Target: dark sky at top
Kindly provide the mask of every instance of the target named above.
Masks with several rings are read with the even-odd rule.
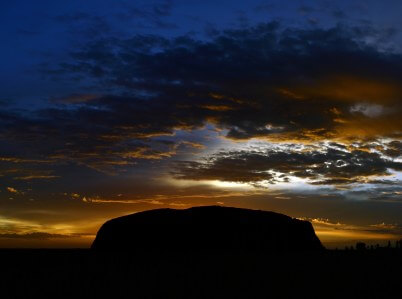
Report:
[[[43,63],[49,64],[58,63],[67,58],[71,52],[94,40],[117,37],[123,39],[138,34],[153,34],[165,37],[188,36],[193,38],[206,39],[217,30],[228,29],[239,29],[265,22],[279,21],[284,26],[294,26],[311,29],[318,28],[329,28],[336,25],[361,27],[384,31],[384,34],[393,34],[391,42],[396,49],[400,49],[402,41],[399,32],[401,28],[400,12],[402,8],[401,1],[235,1],[152,1],[9,1],[1,3],[1,32],[2,46],[0,50],[2,59],[1,70],[1,82],[2,98],[8,102],[28,101],[35,105],[52,96],[57,97],[66,92],[80,92],[77,86],[58,82],[50,82],[41,76],[39,65]],[[377,36],[371,42],[377,42],[381,38]],[[24,83],[24,88],[19,87]]]
[[[319,235],[327,244],[367,240],[374,242],[400,237],[402,230],[401,174],[402,100],[402,36],[402,1],[180,1],[17,1],[0,3],[0,246],[86,246],[101,223],[111,217],[151,208],[219,204],[273,210],[312,221]]]

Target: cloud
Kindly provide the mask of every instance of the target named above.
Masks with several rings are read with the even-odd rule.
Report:
[[[401,157],[402,153],[402,142],[396,140],[394,141],[387,143],[385,150],[384,148],[383,150],[384,154],[388,155],[394,158],[396,158]]]
[[[360,225],[343,223],[330,221],[329,219],[317,218],[303,218],[301,219],[311,221],[317,234],[323,242],[331,247],[338,246],[342,243],[354,243],[358,240],[363,241],[368,241],[369,243],[389,241],[390,239],[399,240],[402,233],[402,226],[395,224],[387,224],[385,223]]]
[[[310,184],[331,185],[340,185],[356,183],[366,183],[370,181],[370,177],[389,175],[389,168],[398,171],[402,171],[402,163],[383,157],[379,153],[363,151],[358,149],[349,151],[342,149],[342,145],[338,144],[311,146],[305,146],[298,148],[290,144],[279,148],[270,148],[266,149],[219,152],[199,162],[195,161],[182,161],[177,163],[175,169],[172,173],[177,179],[204,180],[216,180],[233,182],[250,183],[256,185],[270,183],[287,182],[292,176],[308,180]]]
[[[32,180],[43,179],[47,180],[48,179],[52,179],[59,178],[59,176],[49,175],[29,175],[27,176],[15,177],[16,180]]]
[[[73,53],[71,61],[61,64],[56,73],[67,74],[75,73],[88,75],[107,84],[147,98],[147,104],[152,108],[150,119],[163,111],[165,116],[175,122],[165,128],[172,130],[178,125],[191,128],[210,122],[220,128],[228,130],[227,137],[235,139],[246,139],[256,137],[275,140],[288,139],[310,140],[360,138],[362,126],[368,127],[365,137],[391,136],[400,135],[401,120],[401,101],[402,89],[398,83],[402,77],[402,55],[384,51],[364,42],[371,36],[381,36],[386,34],[372,28],[351,28],[339,26],[331,29],[309,29],[285,28],[274,22],[244,29],[224,31],[209,40],[196,40],[186,36],[169,39],[156,36],[137,36],[123,40],[106,39],[91,43]],[[89,103],[85,108],[94,108],[100,105],[106,109],[115,108],[113,102],[119,100],[115,97],[105,97],[101,101]],[[141,96],[126,99],[126,107],[136,114],[142,104]]]
[[[6,188],[8,192],[17,194],[20,192],[18,190],[12,187],[8,187]]]
[[[392,231],[396,229],[402,230],[401,226],[400,228],[397,224],[389,224],[382,222],[383,223],[374,224],[370,226],[381,231],[386,232]]]
[[[311,221],[314,225],[322,227],[329,227],[335,230],[348,230],[365,231],[377,233],[393,233],[397,235],[402,232],[402,226],[396,223],[394,224],[388,224],[383,222],[376,224],[370,224],[365,226],[361,225],[354,225],[337,222],[332,222],[328,219],[318,218],[302,218],[302,220],[306,220]]]
[[[73,237],[69,235],[58,234],[54,234],[43,232],[33,232],[31,233],[18,234],[16,233],[6,233],[0,234],[0,239],[34,239],[45,240],[57,238],[69,238]]]
[[[390,140],[389,146],[383,146],[383,153],[397,158],[402,125],[401,108],[402,89],[399,83],[402,79],[402,56],[366,42],[371,36],[380,37],[384,33],[376,29],[339,26],[327,29],[286,28],[276,21],[238,30],[223,30],[209,39],[194,39],[187,35],[170,38],[153,35],[138,35],[128,38],[107,37],[92,38],[84,45],[75,49],[68,59],[43,72],[52,79],[76,82],[77,77],[89,87],[84,92],[62,94],[47,107],[28,111],[14,110],[10,107],[0,107],[0,138],[2,143],[1,156],[15,159],[1,163],[47,161],[50,170],[72,164],[88,167],[104,173],[114,174],[145,161],[152,162],[173,158],[184,141],[175,135],[180,131],[192,131],[211,126],[220,131],[223,137],[238,141],[256,138],[278,143],[314,143],[330,140],[351,144],[365,140]],[[380,154],[355,151],[345,154],[328,148],[324,153],[311,151],[312,155],[286,151],[282,152],[233,153],[233,157],[217,156],[208,163],[185,164],[183,175],[192,176],[185,169],[196,169],[196,174],[236,181],[278,181],[278,176],[266,170],[281,171],[319,183],[350,183],[368,175],[387,174],[387,167],[397,169],[400,164],[383,159]],[[311,168],[311,174],[291,162],[283,164],[289,169],[282,169],[273,162],[257,167],[255,159],[267,160],[267,156],[277,159],[293,159]],[[170,2],[161,2],[160,6],[146,7],[144,16],[168,16],[172,7]],[[86,15],[71,15],[59,21],[84,20]],[[347,166],[336,166],[336,156],[347,161]],[[324,161],[329,161],[334,175],[329,176]],[[171,144],[156,141],[163,136],[170,137]],[[313,168],[309,160],[318,159],[318,169]],[[240,169],[230,170],[225,164],[237,164]],[[211,173],[218,165],[222,166],[216,174]],[[362,160],[363,166],[359,166],[354,159]],[[372,170],[367,164],[372,160]],[[56,173],[35,175],[60,175]],[[251,165],[242,165],[245,160]]]
[[[359,103],[351,107],[350,111],[353,112],[359,112],[365,115],[366,116],[374,118],[374,117],[378,117],[385,113],[383,106],[375,104],[373,104]]]
[[[53,170],[48,169],[52,167],[52,162],[50,159],[46,160],[42,159],[23,159],[15,157],[0,157],[0,168],[2,175],[14,180],[23,181],[42,180],[55,179],[61,176],[53,174]]]
[[[65,97],[52,99],[52,101],[63,103],[78,103],[90,101],[90,100],[98,98],[98,96],[93,94],[73,94]]]

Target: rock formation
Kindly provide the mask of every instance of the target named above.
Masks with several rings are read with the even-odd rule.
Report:
[[[282,251],[319,250],[324,249],[310,222],[296,219],[277,213],[265,211],[226,207],[214,206],[207,206],[203,207],[195,207],[183,210],[169,209],[158,209],[141,212],[107,221],[99,230],[91,248],[99,250],[124,250],[152,252],[197,252]]]

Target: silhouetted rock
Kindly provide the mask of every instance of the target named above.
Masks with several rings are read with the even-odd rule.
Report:
[[[249,251],[275,251],[320,250],[324,249],[310,222],[296,219],[277,213],[265,211],[215,206],[196,207],[183,210],[167,209],[150,210],[109,220],[99,230],[91,248],[103,250],[128,250],[165,252],[190,252]]]

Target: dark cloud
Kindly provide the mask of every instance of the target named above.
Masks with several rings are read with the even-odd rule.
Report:
[[[34,111],[11,110],[1,107],[0,120],[1,156],[10,158],[46,160],[52,163],[74,163],[110,173],[117,169],[135,165],[139,160],[155,160],[174,156],[177,142],[170,145],[154,142],[155,137],[174,135],[177,130],[192,130],[202,128],[208,123],[222,130],[226,137],[236,139],[262,138],[277,142],[340,140],[346,143],[389,136],[396,139],[400,137],[402,88],[399,83],[402,78],[402,56],[387,52],[365,42],[369,37],[382,35],[375,29],[337,27],[329,29],[308,29],[284,28],[280,23],[272,22],[240,30],[225,30],[209,40],[198,40],[185,35],[170,39],[159,36],[139,35],[127,39],[111,38],[96,39],[71,53],[71,59],[44,73],[55,79],[71,80],[82,85],[96,86],[93,90],[60,96],[58,101],[53,101],[50,107]],[[332,167],[332,182],[342,183],[349,173],[353,176],[384,173],[387,165],[376,153],[355,152],[345,159],[373,160],[373,170],[353,166],[352,160],[346,167]],[[235,180],[242,181],[275,180],[271,174],[255,171],[251,166],[251,172],[239,173]],[[285,159],[309,159],[308,155],[285,153],[268,153]],[[168,15],[171,5],[165,5],[151,10],[158,16]],[[302,169],[291,169],[298,176],[321,180]],[[395,158],[399,149],[397,143],[390,143],[387,154]],[[319,155],[321,163],[326,159],[334,163],[334,150]],[[255,159],[265,159],[263,154],[247,156],[249,164]],[[87,15],[70,15],[61,19],[85,19]],[[327,175],[326,168],[322,166],[315,175]]]
[[[385,38],[386,34],[370,27],[319,29],[308,30],[283,28],[277,23],[269,23],[242,30],[226,30],[209,41],[195,40],[187,36],[170,39],[153,36],[139,36],[124,40],[108,39],[97,41],[72,54],[73,61],[63,63],[56,73],[86,74],[105,84],[139,95],[146,96],[154,102],[150,105],[160,106],[162,102],[175,107],[175,113],[169,117],[181,119],[187,125],[192,126],[209,121],[220,127],[228,130],[227,136],[234,139],[246,139],[254,137],[309,139],[324,139],[342,137],[359,138],[361,125],[368,127],[366,134],[372,136],[393,135],[401,125],[401,89],[397,83],[402,77],[402,59],[400,55],[384,52],[364,42],[373,37],[377,39]],[[377,114],[364,114],[374,109],[379,110]],[[153,109],[153,114],[157,114],[158,110]]]
[[[351,199],[368,200],[379,202],[401,203],[402,186],[402,182],[400,181],[377,180],[373,180],[369,182],[371,186],[360,190],[349,190],[347,193],[347,197]]]
[[[387,158],[383,158],[380,154],[358,150],[346,151],[321,145],[320,149],[306,147],[296,151],[290,147],[281,149],[251,150],[220,152],[200,162],[190,161],[179,162],[176,166],[176,171],[172,174],[179,179],[202,180],[215,180],[256,184],[273,183],[286,181],[292,176],[307,179],[311,184],[330,185],[339,185],[355,183],[367,183],[370,176],[379,176],[389,174],[388,170],[392,169],[398,171],[402,171],[402,163],[393,161]]]
[[[52,234],[44,232],[33,232],[31,233],[18,234],[16,233],[6,233],[0,234],[0,239],[35,239],[44,240],[58,238],[68,238],[73,237],[69,235],[57,234]]]
[[[394,158],[397,158],[402,156],[402,142],[400,141],[394,140],[396,141],[389,142],[384,150],[384,154],[385,154]]]
[[[384,180],[371,180],[367,183],[374,184],[379,184],[384,185],[397,186],[401,184],[401,182],[400,181],[390,180],[386,180],[382,179]]]

